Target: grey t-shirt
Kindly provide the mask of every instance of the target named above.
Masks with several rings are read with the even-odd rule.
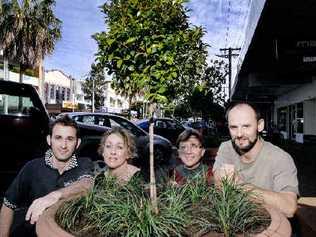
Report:
[[[235,169],[244,181],[245,183],[249,183],[261,188],[277,192],[284,191],[289,191],[298,194],[298,189],[297,170],[295,165],[291,156],[283,150],[269,142],[262,140],[263,146],[261,150],[255,159],[255,161],[251,163],[243,163],[234,149],[231,140],[221,144],[219,148],[213,168],[213,173],[224,164],[230,164],[234,165]]]

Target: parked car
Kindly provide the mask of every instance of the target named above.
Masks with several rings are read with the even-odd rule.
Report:
[[[155,119],[154,120],[154,134],[157,134],[166,138],[172,142],[175,145],[178,135],[184,131],[185,127],[178,121],[174,119],[168,118],[157,118]],[[136,125],[137,125],[143,129],[148,132],[149,130],[149,120],[147,119],[143,119],[138,121],[137,120]]]
[[[140,167],[144,170],[148,169],[149,165],[149,137],[148,133],[125,118],[120,116],[107,113],[74,112],[70,113],[62,113],[67,114],[77,122],[80,128],[80,130],[85,147],[79,149],[79,154],[83,155],[87,155],[95,159],[102,159],[96,152],[99,145],[101,135],[110,128],[114,126],[119,126],[124,128],[131,132],[135,136],[138,156],[133,161],[134,164]],[[168,165],[169,160],[172,153],[172,145],[169,140],[160,136],[154,135],[154,151],[155,159],[157,166],[164,165]]]
[[[11,182],[20,168],[30,159],[38,155],[41,155],[47,149],[46,138],[49,127],[49,117],[45,108],[43,105],[35,88],[31,85],[9,81],[0,80],[0,149],[1,153],[0,180],[0,188],[1,194]]]

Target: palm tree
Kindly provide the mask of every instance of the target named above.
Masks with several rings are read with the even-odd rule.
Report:
[[[41,66],[44,56],[53,52],[54,47],[56,43],[61,37],[61,21],[55,17],[52,8],[55,4],[55,0],[0,0],[0,48],[3,48],[5,57],[11,61],[19,63],[20,67],[20,82],[23,82],[23,74],[27,68],[33,68]]]

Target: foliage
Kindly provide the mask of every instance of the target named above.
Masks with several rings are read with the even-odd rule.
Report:
[[[199,84],[191,84],[188,93],[180,100],[176,107],[174,112],[174,116],[179,117],[186,118],[194,116],[195,117],[202,117],[206,119],[211,118],[215,120],[219,120],[223,118],[223,113],[224,111],[222,106],[225,101],[225,90],[224,92],[225,77],[227,73],[227,65],[223,61],[211,60],[209,64],[205,69],[202,76]]]
[[[244,233],[247,231],[258,231],[258,227],[265,227],[269,225],[270,220],[264,208],[253,200],[252,195],[250,191],[245,191],[242,186],[235,185],[233,179],[234,178],[225,178],[221,180],[220,187],[214,187],[210,192],[208,196],[207,205],[200,205],[201,210],[200,214],[200,218],[197,218],[194,224],[197,224],[201,230],[204,230],[204,232],[215,231],[224,233],[224,236],[229,237],[235,236],[238,233]]]
[[[104,105],[104,101],[105,97],[104,92],[106,88],[106,86],[109,86],[109,82],[107,82],[104,74],[103,69],[92,63],[91,68],[91,69],[84,82],[82,85],[83,92],[85,93],[85,98],[90,100],[91,101],[92,101],[93,93],[94,90],[94,99],[95,106],[98,110],[99,109]]]
[[[146,99],[151,102],[166,102],[174,98],[195,83],[200,74],[205,63],[206,55],[206,46],[201,40],[204,33],[202,27],[191,27],[188,23],[187,10],[183,6],[184,0],[154,0],[150,1],[146,0],[112,0],[106,2],[102,7],[108,28],[106,32],[96,33],[94,37],[98,44],[97,62],[108,69],[110,74],[113,74],[113,83],[114,87],[129,97],[131,97],[140,92],[144,93]]]
[[[202,80],[208,94],[211,94],[212,98],[212,102],[215,103],[223,105],[225,101],[225,96],[224,86],[226,81],[226,77],[228,72],[228,66],[222,61],[215,60],[211,60],[208,66],[205,70],[203,76],[203,80]]]
[[[167,236],[183,236],[184,231],[189,219],[186,211],[187,203],[184,196],[180,194],[174,187],[172,192],[168,189],[160,194],[160,211],[158,215],[151,211],[152,208],[149,199],[140,187],[145,188],[136,180],[124,186],[117,185],[116,180],[110,177],[105,177],[103,181],[87,196],[67,203],[60,209],[56,220],[65,228],[73,232],[78,236]],[[80,218],[85,219],[84,223]]]
[[[52,53],[57,40],[61,39],[61,33],[60,29],[61,25],[61,21],[55,17],[52,8],[55,4],[55,0],[25,0],[21,1],[15,0],[1,0],[0,15],[0,48],[4,48],[4,56],[12,62],[16,62],[20,64],[20,71],[23,72],[28,67],[34,67],[39,65],[46,54]]]
[[[94,237],[105,236],[188,236],[199,233],[201,235],[209,231],[215,231],[224,233],[226,237],[234,236],[237,233],[246,233],[253,231],[261,225],[267,226],[269,221],[261,206],[255,203],[251,199],[251,193],[243,190],[242,187],[236,186],[231,180],[227,179],[222,180],[221,188],[208,185],[204,177],[200,176],[195,176],[191,181],[180,187],[169,184],[162,184],[159,189],[159,214],[152,212],[146,186],[137,179],[124,186],[117,185],[116,180],[110,177],[105,177],[93,190],[87,197],[83,197],[67,203],[59,211],[57,218],[58,222],[67,230],[78,236]]]

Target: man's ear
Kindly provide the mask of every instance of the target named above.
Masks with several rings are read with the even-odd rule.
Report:
[[[48,145],[51,146],[51,136],[49,135],[47,135],[46,140]]]
[[[77,141],[76,149],[78,149],[81,143],[81,139],[79,137]]]
[[[264,129],[264,119],[259,119],[258,122],[258,132],[262,132]]]

